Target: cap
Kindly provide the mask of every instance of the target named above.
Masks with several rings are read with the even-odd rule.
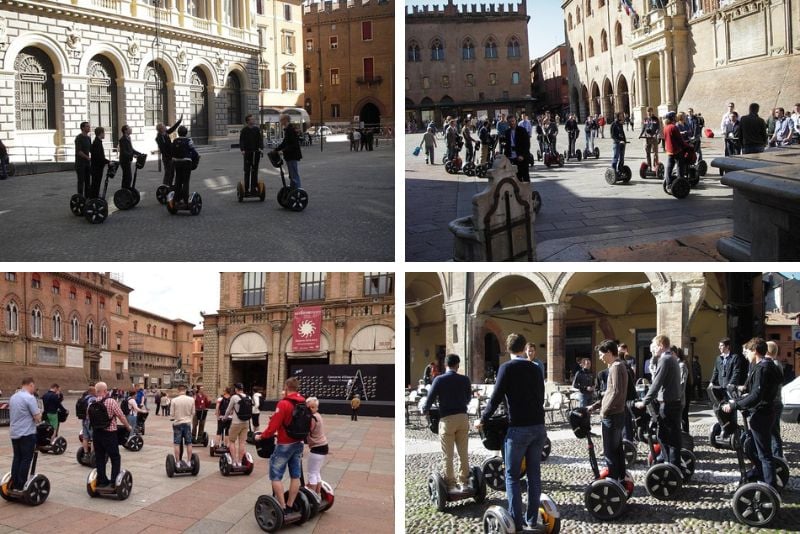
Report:
[[[234,386],[235,389],[244,390],[244,387],[242,383],[235,383]]]
[[[665,118],[666,118],[670,120],[675,120],[677,115],[676,112],[673,111],[666,113]]]

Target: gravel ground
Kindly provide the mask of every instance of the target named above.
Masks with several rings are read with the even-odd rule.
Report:
[[[592,480],[585,440],[576,439],[567,425],[559,422],[548,426],[548,434],[552,442],[552,455],[542,466],[542,488],[557,504],[562,517],[562,532],[605,533],[611,528],[614,533],[652,532],[673,533],[702,533],[781,532],[800,531],[800,424],[783,424],[784,454],[789,462],[792,476],[782,496],[783,504],[778,517],[767,530],[750,528],[736,522],[729,502],[738,484],[739,475],[734,452],[714,449],[709,444],[707,436],[712,419],[707,416],[691,424],[691,432],[694,437],[697,462],[695,475],[674,501],[659,501],[649,496],[643,484],[646,467],[647,444],[640,443],[637,463],[632,471],[637,486],[625,514],[613,523],[603,523],[595,520],[583,506],[583,491]],[[507,506],[506,494],[489,489],[485,504],[478,506],[470,499],[449,504],[446,513],[439,513],[428,501],[426,479],[434,469],[442,470],[441,455],[438,449],[438,439],[426,429],[406,428],[406,533],[481,532],[481,514],[491,505]],[[495,454],[482,447],[477,439],[470,439],[470,464],[479,466],[485,458]],[[599,455],[602,450],[601,438],[594,438]],[[595,423],[594,431],[599,434],[599,427]]]

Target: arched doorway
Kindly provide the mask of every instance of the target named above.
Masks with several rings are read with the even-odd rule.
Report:
[[[601,111],[601,100],[599,87],[597,83],[594,82],[592,83],[591,96],[590,113],[593,115],[598,115]]]
[[[108,135],[107,139],[116,144],[118,138],[117,117],[117,88],[116,79],[117,75],[114,66],[109,59],[101,55],[97,55],[90,60],[88,70],[88,96],[89,110],[88,119],[92,128],[99,127],[104,127]]]
[[[485,365],[483,372],[487,382],[495,380],[497,371],[499,369],[500,355],[500,344],[495,334],[491,332],[485,335],[484,340],[484,357]]]
[[[195,144],[203,145],[208,143],[209,130],[208,107],[208,99],[207,80],[205,75],[201,69],[196,68],[191,72],[190,87],[190,134]]]
[[[16,96],[15,100],[16,122],[16,130],[56,130],[55,110],[54,71],[53,63],[45,52],[35,47],[25,47],[18,55],[14,63]]]
[[[580,120],[585,120],[588,115],[589,115],[590,111],[589,105],[590,101],[587,87],[584,84],[581,89],[581,97],[579,110],[581,115]]]
[[[624,75],[620,75],[617,85],[617,89],[616,93],[617,97],[617,104],[616,109],[630,116],[630,96],[627,81]]]
[[[579,95],[577,87],[573,87],[570,93],[570,111],[577,115],[578,120],[581,120],[580,105]]]
[[[428,97],[424,97],[420,103],[420,117],[423,125],[425,126],[436,119],[435,114],[434,106],[434,102]]]
[[[646,106],[652,106],[656,111],[661,102],[661,97],[660,62],[657,55],[653,55],[647,62],[646,77],[647,77],[646,81],[647,93],[645,97]]]
[[[447,95],[446,95],[441,98],[440,103],[441,107],[440,107],[439,111],[441,115],[440,120],[444,120],[448,116],[454,117],[458,114],[454,106],[454,100]]]
[[[259,386],[266,389],[267,382],[268,356],[268,347],[267,342],[261,334],[254,332],[244,332],[239,334],[233,339],[230,349],[230,356],[231,366],[229,375],[232,383],[240,382],[244,384],[247,391],[252,391],[252,386]]]
[[[238,74],[231,72],[227,76],[225,85],[227,104],[227,121],[229,125],[237,125],[244,124],[243,107],[243,98],[242,85]]]
[[[444,311],[444,293],[440,279],[436,273],[425,272],[423,273],[407,273],[406,280],[406,361],[406,384],[415,386],[418,380],[423,377],[425,368],[432,361],[436,361],[439,355],[443,356],[446,350],[446,319]]]
[[[154,127],[159,123],[168,123],[167,77],[163,67],[158,63],[154,62],[150,62],[147,66],[145,73],[145,127]]]
[[[361,109],[359,115],[359,120],[363,123],[365,127],[380,127],[380,112],[378,108],[374,103],[368,102]]]
[[[601,111],[606,118],[610,120],[616,111],[615,107],[613,86],[608,78],[605,78],[603,85],[603,108]]]

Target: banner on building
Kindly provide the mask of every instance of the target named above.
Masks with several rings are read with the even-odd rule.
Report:
[[[304,397],[314,396],[320,399],[343,400],[349,400],[357,393],[362,400],[390,402],[394,400],[394,365],[378,365],[374,364],[356,365],[305,365],[301,363],[289,363],[289,375],[298,378],[300,382],[300,392]]]
[[[292,346],[292,352],[308,352],[319,351],[320,347],[320,341],[322,317],[322,310],[321,306],[297,308],[294,310],[293,321]]]

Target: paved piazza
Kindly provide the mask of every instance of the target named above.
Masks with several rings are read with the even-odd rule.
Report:
[[[165,457],[172,448],[172,432],[168,417],[156,416],[153,411],[147,421],[143,448],[138,452],[130,452],[121,447],[122,466],[132,472],[134,484],[132,495],[125,501],[88,497],[84,484],[91,469],[76,463],[75,455],[78,445],[79,422],[72,414],[59,433],[69,441],[67,451],[61,456],[40,453],[37,471],[50,478],[52,493],[42,506],[32,508],[19,504],[0,501],[0,534],[56,532],[65,534],[98,532],[166,534],[180,532],[216,534],[225,532],[246,533],[262,532],[253,515],[254,504],[259,495],[268,493],[267,460],[258,458],[253,446],[247,448],[256,459],[256,470],[249,476],[222,477],[218,468],[218,458],[211,458],[207,449],[198,449],[201,465],[199,476],[168,478],[165,471]],[[331,452],[322,470],[323,477],[334,487],[335,502],[332,508],[301,526],[287,527],[286,532],[320,534],[354,532],[394,533],[394,419],[361,417],[358,422],[351,422],[348,417],[323,414]],[[8,427],[0,427],[0,473],[10,471],[12,453]],[[72,412],[76,398],[63,401]],[[262,426],[267,418],[261,413]]]
[[[531,175],[534,188],[541,193],[543,204],[534,224],[538,261],[718,261],[724,259],[716,252],[715,244],[718,237],[732,233],[732,189],[720,184],[718,171],[713,167],[686,199],[680,200],[664,194],[661,181],[653,179],[642,180],[638,175],[639,166],[644,159],[644,148],[637,131],[626,130],[628,138],[633,137],[627,149],[626,162],[634,172],[630,184],[609,186],[604,179],[604,174],[611,161],[612,143],[609,137],[597,141],[600,151],[600,160],[569,161],[563,168],[547,168],[538,160]],[[447,174],[440,160],[446,146],[443,139],[437,138],[437,166],[425,166],[424,150],[417,158],[411,152],[422,140],[422,133],[405,136],[406,259],[410,261],[439,261],[452,259],[454,238],[447,225],[451,220],[472,214],[471,197],[485,188],[487,179]],[[703,156],[709,164],[713,158],[724,154],[722,140],[703,138]],[[559,151],[566,149],[566,136],[562,127],[558,139]],[[582,136],[577,147],[584,144]]]
[[[542,490],[555,500],[562,517],[562,532],[599,533],[712,533],[777,532],[798,531],[800,523],[800,425],[781,423],[785,457],[789,460],[792,477],[782,497],[783,503],[780,513],[769,529],[751,529],[737,522],[730,507],[730,500],[737,486],[739,476],[735,452],[710,448],[707,436],[710,426],[716,420],[707,404],[693,404],[690,410],[690,429],[695,441],[696,471],[691,481],[673,501],[658,501],[648,495],[643,482],[646,466],[646,444],[639,443],[637,463],[632,472],[636,486],[626,513],[619,520],[603,523],[595,520],[583,506],[583,491],[592,480],[585,440],[578,440],[557,414],[553,424],[546,424],[552,447],[551,455],[542,465]],[[438,439],[428,429],[406,429],[406,532],[410,534],[438,532],[481,532],[481,514],[491,505],[507,506],[506,494],[489,489],[484,505],[476,505],[472,499],[449,504],[446,513],[439,513],[427,500],[427,477],[435,469],[443,470]],[[483,447],[477,434],[470,434],[470,465],[480,465],[483,460],[496,454]],[[605,464],[602,455],[602,439],[598,437],[594,441],[601,469]],[[599,415],[593,416],[593,432],[600,434]]]
[[[5,229],[0,256],[3,261],[392,261],[394,257],[394,144],[383,140],[375,151],[349,152],[348,142],[327,142],[321,154],[318,144],[304,148],[300,168],[302,184],[309,194],[309,204],[305,211],[297,213],[282,209],[275,200],[281,177],[265,156],[261,161],[259,176],[266,183],[267,200],[247,199],[241,205],[236,198],[236,184],[242,177],[242,157],[238,150],[202,154],[199,168],[192,173],[191,190],[199,192],[203,200],[202,212],[196,218],[183,211],[173,217],[154,197],[163,175],[157,171],[156,156],[149,155],[146,167],[138,172],[137,186],[142,196],[140,204],[128,212],[118,212],[113,204],[113,194],[120,186],[121,170],[109,186],[109,218],[101,225],[90,225],[84,218],[71,215],[68,201],[76,187],[75,172],[64,172],[15,177],[0,182],[0,223]]]

